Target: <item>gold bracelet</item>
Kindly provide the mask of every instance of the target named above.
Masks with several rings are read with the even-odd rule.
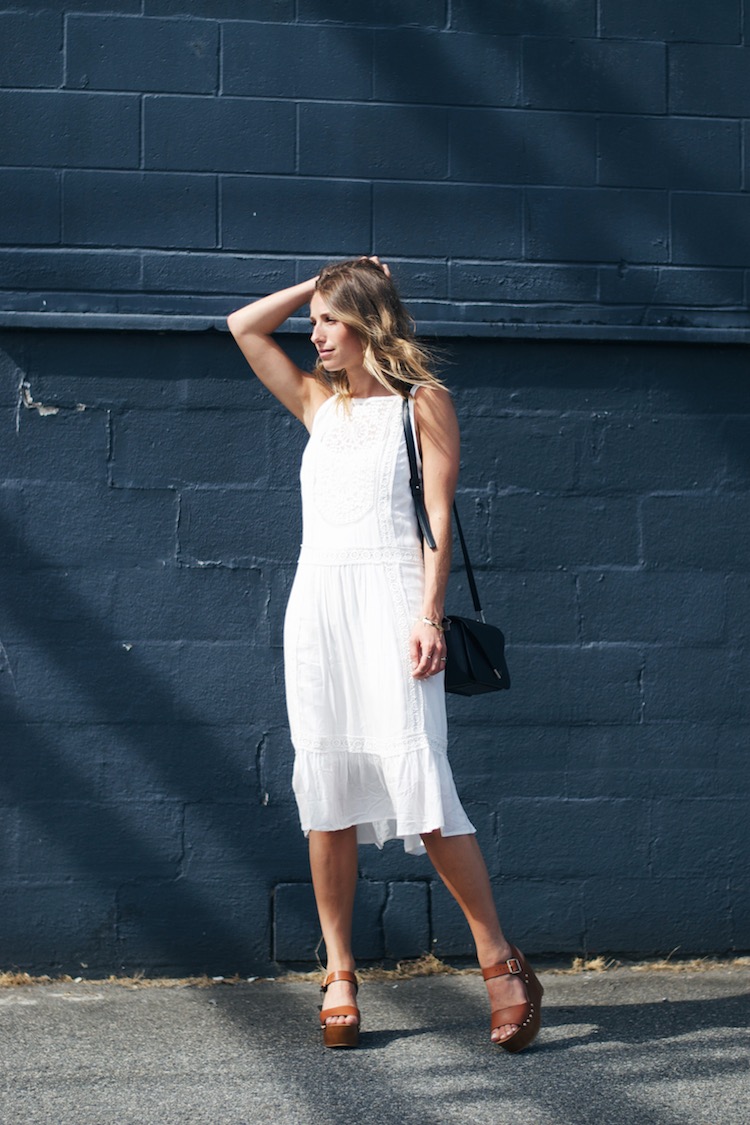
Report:
[[[420,620],[424,623],[430,625],[436,629],[437,629],[440,634],[444,633],[444,629],[442,624],[429,618],[425,616]]]

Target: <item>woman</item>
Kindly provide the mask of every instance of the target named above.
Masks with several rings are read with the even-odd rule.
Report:
[[[444,602],[451,555],[451,509],[459,465],[459,432],[450,396],[429,370],[427,354],[414,342],[411,323],[385,265],[374,257],[330,264],[317,277],[265,297],[229,315],[228,327],[258,378],[311,433],[302,461],[303,545],[286,615],[284,639],[287,700],[295,759],[293,785],[303,829],[308,837],[313,886],[328,960],[321,1019],[325,1046],[357,1046],[360,1020],[351,943],[352,913],[357,877],[357,845],[401,837],[408,852],[426,853],[464,912],[474,939],[492,1007],[491,1039],[512,1052],[532,1042],[539,1028],[542,987],[520,953],[506,941],[497,918],[487,871],[471,825],[458,799],[446,754]],[[425,503],[437,547],[422,554],[411,494],[402,411],[408,398],[421,454]],[[311,375],[297,366],[271,336],[287,318],[307,302],[318,361]]]

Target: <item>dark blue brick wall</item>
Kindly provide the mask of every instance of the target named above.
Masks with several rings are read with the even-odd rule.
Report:
[[[0,11],[0,323],[34,325],[42,314],[51,328],[88,313],[106,315],[111,328],[136,315],[153,317],[152,327],[205,327],[222,319],[226,305],[268,290],[269,278],[308,273],[319,261],[344,254],[388,254],[421,326],[443,333],[739,340],[750,331],[745,276],[750,253],[746,132],[750,90],[745,1],[617,0],[410,0],[379,0],[359,5],[339,0],[49,0],[43,4],[20,1]],[[110,253],[104,264],[81,258],[71,273],[71,256],[94,246]]]
[[[420,327],[443,338],[464,436],[460,502],[490,617],[506,628],[515,686],[503,699],[451,700],[451,754],[459,787],[483,845],[507,930],[529,952],[717,952],[750,948],[743,875],[747,867],[750,479],[746,336],[750,327],[749,78],[746,3],[636,0],[377,0],[360,6],[344,0],[17,0],[0,8],[0,317],[0,658],[0,968],[234,972],[268,971],[272,959],[311,961],[318,939],[307,861],[290,789],[292,758],[284,710],[281,629],[300,530],[295,468],[305,434],[256,386],[228,337],[209,331],[243,300],[307,277],[330,257],[374,252],[387,256]],[[471,955],[465,923],[427,862],[392,848],[362,851],[356,941],[359,956]],[[457,569],[450,602],[469,610],[465,579]],[[286,342],[305,365],[310,349],[293,334]]]
[[[269,971],[273,959],[311,961],[319,938],[306,855],[290,788],[292,760],[283,699],[281,626],[301,527],[295,477],[305,433],[253,380],[227,334],[16,330],[0,337],[0,736],[3,748],[0,827],[0,965],[40,970]],[[464,436],[459,498],[489,617],[506,628],[514,686],[503,698],[451,699],[451,755],[459,790],[477,827],[506,927],[529,952],[719,952],[750,947],[747,915],[740,910],[747,866],[750,558],[750,412],[744,347],[507,340],[442,341]],[[471,954],[467,928],[428,864],[392,847],[362,850],[356,944],[360,957]],[[452,581],[450,607],[469,611],[465,578],[458,567]],[[77,250],[68,265],[72,282],[94,252]],[[442,292],[447,278],[426,269],[421,284]],[[309,346],[289,336],[294,355],[308,363]]]

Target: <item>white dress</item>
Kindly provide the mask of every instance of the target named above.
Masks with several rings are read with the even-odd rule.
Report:
[[[317,411],[301,465],[303,544],[285,619],[284,642],[287,703],[295,757],[293,784],[303,830],[339,830],[356,824],[358,842],[381,845],[390,838],[402,838],[406,852],[423,853],[420,833],[440,829],[445,836],[475,832],[457,796],[448,758],[443,673],[418,681],[411,674],[409,636],[422,607],[423,561],[411,492],[400,396],[352,399],[350,413],[337,395],[327,400]]]

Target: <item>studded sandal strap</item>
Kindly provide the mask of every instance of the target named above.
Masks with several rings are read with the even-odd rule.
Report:
[[[319,1013],[319,1018],[321,1023],[325,1028],[326,1022],[329,1018],[340,1016],[352,1016],[356,1017],[358,1026],[360,1021],[360,1012],[356,1007],[350,1006],[339,1006],[324,1010]]]
[[[338,970],[332,972],[327,975],[321,987],[321,991],[326,992],[329,985],[338,981],[344,981],[353,985],[356,993],[358,989],[358,981],[354,971]]]

